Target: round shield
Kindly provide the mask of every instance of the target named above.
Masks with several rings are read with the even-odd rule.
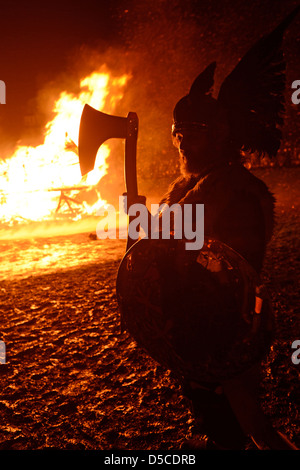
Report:
[[[117,295],[122,317],[122,323],[138,344],[149,353],[152,358],[178,375],[187,379],[200,382],[216,382],[236,376],[263,358],[270,346],[269,342],[271,323],[269,303],[265,299],[260,313],[254,313],[257,291],[260,281],[258,275],[248,262],[232,249],[217,240],[205,239],[202,249],[197,251],[187,250],[185,240],[154,240],[142,239],[133,245],[124,257],[119,268],[117,283]]]

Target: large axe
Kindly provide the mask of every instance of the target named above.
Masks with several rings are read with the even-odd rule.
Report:
[[[135,201],[138,194],[137,184],[136,163],[136,152],[138,129],[138,118],[137,113],[129,112],[126,118],[122,117],[109,115],[99,111],[86,104],[84,107],[81,117],[79,132],[78,150],[81,173],[83,176],[94,168],[97,152],[101,145],[107,140],[111,138],[121,138],[126,139],[125,144],[125,160],[124,164],[125,176],[125,183],[127,194],[127,202],[128,208],[134,200]],[[128,233],[126,252],[136,240],[131,239]],[[129,225],[131,221],[133,217],[129,217]]]

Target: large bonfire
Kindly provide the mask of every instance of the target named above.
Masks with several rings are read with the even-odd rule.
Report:
[[[80,92],[76,95],[63,90],[53,106],[54,118],[46,124],[43,144],[36,146],[19,145],[13,154],[0,162],[0,222],[10,226],[26,222],[52,220],[59,217],[69,218],[75,220],[91,214],[96,214],[97,210],[106,203],[98,191],[98,199],[96,203],[90,204],[86,201],[76,201],[76,196],[83,190],[96,189],[96,185],[106,173],[108,167],[107,158],[110,152],[109,143],[102,145],[98,152],[94,170],[82,177],[80,171],[77,149],[80,119],[83,108],[86,103],[99,110],[112,114],[118,102],[122,99],[124,87],[129,77],[124,75],[117,78],[111,77],[109,72],[103,69],[96,71],[81,80],[80,85]]]

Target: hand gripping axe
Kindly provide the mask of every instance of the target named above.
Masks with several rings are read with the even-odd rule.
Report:
[[[81,117],[79,132],[78,150],[81,173],[83,176],[94,168],[97,152],[101,145],[107,140],[111,138],[119,138],[126,139],[125,144],[125,160],[124,164],[125,176],[125,183],[127,194],[127,204],[130,208],[131,202],[135,200],[138,194],[137,184],[136,163],[136,150],[138,131],[138,118],[137,113],[129,112],[126,118],[122,117],[109,115],[99,111],[86,104],[84,107]],[[126,252],[136,240],[131,239],[128,232]],[[129,217],[129,225],[131,221],[133,217]]]

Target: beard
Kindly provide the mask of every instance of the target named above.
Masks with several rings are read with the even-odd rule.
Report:
[[[208,158],[203,158],[198,154],[194,154],[190,153],[188,156],[182,153],[180,153],[180,171],[182,175],[186,178],[190,177],[191,176],[197,176],[201,174],[210,164],[212,159]]]

